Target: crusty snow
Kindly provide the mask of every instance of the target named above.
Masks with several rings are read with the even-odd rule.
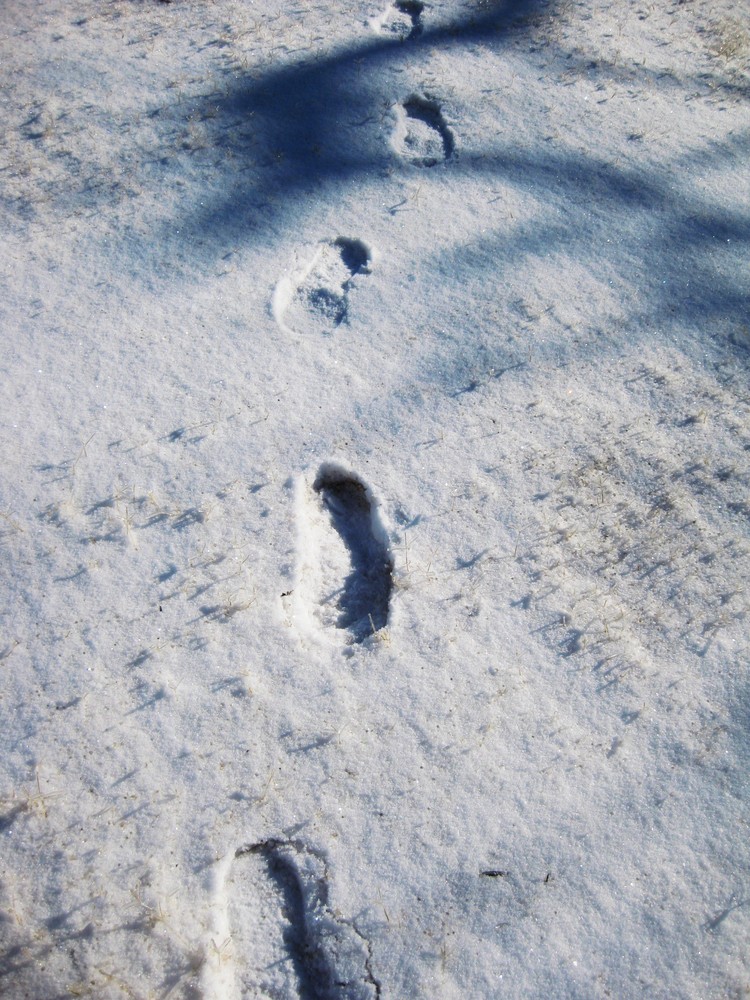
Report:
[[[397,1000],[740,998],[750,996],[749,472],[750,438],[750,8],[729,0],[337,0],[315,3],[274,0],[6,0],[0,17],[1,449],[2,630],[0,638],[0,994],[4,999]]]

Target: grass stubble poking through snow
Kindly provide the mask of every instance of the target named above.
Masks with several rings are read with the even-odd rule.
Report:
[[[0,992],[6,998],[485,997],[741,997],[747,994],[748,876],[748,394],[748,13],[727,3],[601,5],[515,1],[375,4],[113,3],[83,11],[61,2],[9,4],[3,24],[4,141],[0,172],[3,231],[0,534],[4,596],[0,658]]]

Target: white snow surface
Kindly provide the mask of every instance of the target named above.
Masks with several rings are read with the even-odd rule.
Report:
[[[727,0],[345,0],[318,3],[272,0],[5,0],[0,27],[1,398],[0,995],[5,998],[404,1000],[408,998],[737,998],[750,996],[750,682],[748,671],[750,393],[750,8]]]

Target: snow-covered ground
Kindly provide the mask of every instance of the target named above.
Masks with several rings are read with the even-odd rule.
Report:
[[[737,998],[750,996],[750,677],[748,673],[750,392],[750,12],[743,2],[695,0],[398,0],[283,3],[279,0],[5,0],[0,21],[2,250],[0,766],[0,994],[5,998],[341,998]]]

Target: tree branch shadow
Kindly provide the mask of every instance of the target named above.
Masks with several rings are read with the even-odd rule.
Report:
[[[606,254],[612,267],[633,270],[633,256],[641,257],[642,279],[631,315],[655,326],[684,321],[708,325],[720,319],[746,323],[750,297],[740,275],[732,273],[731,259],[750,244],[750,209],[740,196],[736,211],[708,207],[706,199],[689,188],[691,171],[720,171],[724,166],[750,158],[750,132],[723,141],[706,141],[684,151],[678,159],[655,165],[636,155],[614,163],[592,148],[583,152],[557,146],[540,137],[531,149],[511,145],[466,143],[458,155],[439,168],[455,178],[486,178],[538,196],[542,191],[558,211],[519,228],[509,240],[505,231],[482,236],[481,246],[459,245],[442,255],[442,266],[459,270],[473,254],[491,281],[503,267],[518,267],[519,260],[552,251],[595,263],[614,234]],[[215,143],[226,155],[226,183],[187,220],[188,229],[198,234],[209,255],[228,243],[298,225],[305,207],[337,186],[342,190],[397,175],[402,165],[389,143],[395,96],[383,90],[383,72],[401,69],[420,52],[458,50],[479,42],[496,50],[518,39],[533,40],[541,20],[555,12],[555,0],[494,0],[450,23],[423,24],[419,34],[405,42],[374,35],[322,58],[304,59],[237,80],[223,97],[206,99],[216,115]],[[695,82],[631,66],[626,77],[652,87],[682,88]],[[594,64],[597,77],[618,81],[626,71],[605,61]],[[582,57],[557,47],[549,57],[573,70]],[[735,346],[744,357],[746,347],[741,336]]]
[[[223,244],[230,232],[233,237],[268,226],[278,226],[285,216],[298,213],[300,200],[333,185],[342,185],[388,173],[395,165],[386,135],[397,97],[378,90],[378,73],[385,69],[399,69],[417,54],[437,48],[446,50],[478,42],[499,45],[529,31],[534,18],[551,7],[556,0],[493,0],[481,4],[479,12],[432,28],[425,25],[419,35],[405,43],[389,37],[369,36],[359,44],[335,51],[323,58],[301,59],[259,74],[238,79],[222,96],[211,95],[196,111],[196,118],[213,118],[216,123],[213,139],[218,150],[224,154],[232,191],[210,199],[187,221],[191,229],[200,232],[204,241]]]

